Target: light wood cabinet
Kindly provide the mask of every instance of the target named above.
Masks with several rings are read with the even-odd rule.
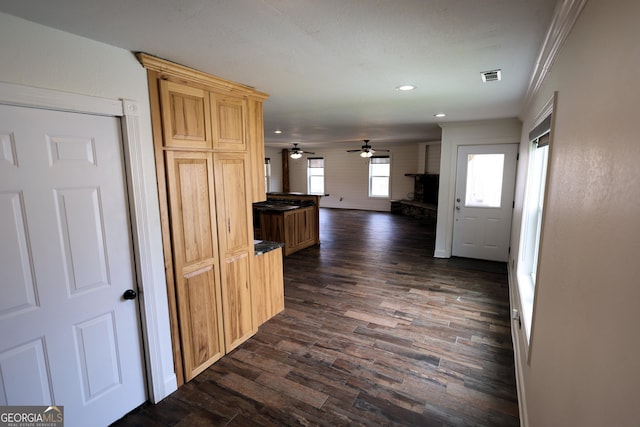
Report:
[[[216,227],[212,214],[215,208],[213,193],[213,166],[211,156],[204,153],[177,152],[169,151],[166,155],[166,164],[169,199],[169,208],[172,219],[171,224],[171,233],[173,237],[173,262],[175,274],[175,284],[178,316],[181,320],[179,324],[185,378],[190,379],[224,355],[224,344],[222,338],[222,313],[217,260]]]
[[[254,328],[257,328],[269,319],[284,310],[283,262],[282,257],[282,249],[278,248],[255,257],[254,266],[254,278],[252,286],[252,299]]]
[[[254,333],[251,308],[251,263],[254,255],[250,196],[248,190],[249,174],[245,153],[214,153],[214,164],[217,207],[218,238],[220,251],[222,284],[222,297],[224,309],[224,332],[226,349],[229,351],[236,347]]]
[[[263,120],[252,115],[262,114],[261,102],[268,96],[248,87],[143,54],[138,54],[138,59],[147,68],[160,206],[173,349],[178,385],[188,381],[255,333],[252,305],[252,287],[254,253],[253,244],[252,193],[258,180],[264,181],[262,164],[264,155],[263,141],[256,127]],[[254,153],[261,156],[260,160],[254,159]],[[260,170],[252,170],[259,162]]]
[[[164,80],[160,80],[162,109],[162,119],[164,134],[164,146],[176,148],[201,148],[206,149],[212,147],[211,117],[208,91]]]
[[[249,140],[253,142],[249,146],[250,152],[251,170],[254,175],[251,180],[252,184],[252,202],[261,202],[267,199],[266,193],[264,163],[265,159],[264,138],[264,129],[262,100],[250,97],[248,102],[249,110],[249,126],[248,130],[249,136]]]
[[[246,120],[247,118],[247,99],[226,95],[210,93],[211,105],[211,109],[214,119],[212,122],[214,138],[214,148],[222,150],[243,151],[247,150],[247,141],[245,135],[245,128],[248,124]]]

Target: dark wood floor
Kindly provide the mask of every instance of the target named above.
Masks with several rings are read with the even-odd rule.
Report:
[[[118,422],[117,426],[284,426],[345,426],[349,425],[396,426],[519,426],[510,327],[506,274],[450,267],[447,260],[432,258],[434,246],[434,228],[415,219],[385,213],[322,209],[321,214],[321,247],[312,247],[285,258],[285,311],[261,327],[255,336],[157,405],[147,405]]]

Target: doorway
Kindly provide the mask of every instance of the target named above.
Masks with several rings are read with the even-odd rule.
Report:
[[[453,256],[504,262],[508,262],[512,213],[513,207],[518,144],[496,144],[494,145],[471,145],[458,147],[456,176],[452,252]]]
[[[1,383],[0,405],[61,405],[65,407],[65,418],[69,425],[93,424],[106,425],[147,400],[138,303],[127,291],[137,291],[126,188],[120,119],[113,117],[4,105],[0,105],[0,212],[3,247],[0,268],[4,273],[0,296],[0,359]]]

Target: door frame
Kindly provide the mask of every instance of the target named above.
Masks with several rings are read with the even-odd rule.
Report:
[[[452,256],[475,258],[503,262],[508,262],[513,216],[513,205],[515,198],[515,187],[517,168],[517,157],[519,149],[519,144],[485,144],[463,145],[458,146],[456,169],[456,181],[454,187],[455,206],[452,239]],[[468,157],[471,153],[480,154],[503,154],[503,172],[501,186],[500,206],[490,208],[485,206],[479,207],[467,206],[465,201],[460,199],[466,198],[468,179]],[[482,250],[483,254],[470,254],[475,250],[468,250],[461,241],[466,227],[457,221],[464,219],[467,209],[478,209],[478,217],[490,213],[500,211],[501,215],[493,215],[502,217],[502,225],[508,228],[508,235],[503,245],[498,246],[504,251],[488,254],[486,248]],[[500,259],[499,255],[504,255],[505,259]],[[464,182],[460,183],[460,178],[464,178]],[[464,188],[464,194],[459,194]],[[460,176],[464,170],[464,177]],[[500,226],[500,230],[507,231]],[[456,230],[460,233],[456,237]]]
[[[137,101],[124,99],[119,100],[76,94],[9,83],[0,82],[0,104],[106,116],[120,118],[128,197],[128,207],[130,216],[136,277],[140,298],[138,308],[140,312],[143,349],[145,360],[147,396],[152,402],[156,403],[177,389],[177,382],[173,366],[171,347],[166,352],[167,344],[171,342],[169,331],[168,307],[164,271],[160,273],[155,266],[164,266],[162,248],[154,248],[154,242],[159,242],[159,216],[156,181],[144,175],[149,175],[155,178],[155,173],[145,174],[143,142],[140,137],[139,107]]]
[[[522,123],[517,119],[498,119],[494,120],[463,122],[443,123],[439,125],[443,129],[441,145],[441,165],[439,186],[435,249],[434,258],[450,258],[452,254],[453,228],[455,203],[455,190],[457,167],[458,146],[472,145],[519,144],[522,132]],[[517,180],[518,170],[516,170],[516,182]]]

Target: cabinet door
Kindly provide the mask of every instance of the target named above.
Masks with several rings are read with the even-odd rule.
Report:
[[[285,254],[290,254],[298,250],[311,246],[315,243],[316,217],[314,207],[306,207],[288,212],[285,218]]]
[[[296,238],[297,244],[306,246],[315,243],[316,216],[313,208],[309,207],[297,211],[295,219],[296,223],[296,230],[297,234]]]
[[[265,160],[264,137],[264,131],[263,110],[262,101],[250,98],[248,102],[249,108],[249,136],[248,141],[252,180],[252,202],[266,201],[265,174],[264,164]]]
[[[246,151],[247,147],[246,142],[246,136],[245,121],[247,118],[247,104],[245,99],[226,95],[211,93],[211,110],[213,117],[213,147],[222,150]]]
[[[216,224],[214,220],[215,211],[213,179],[213,167],[211,153],[175,152],[167,151],[166,156],[166,173],[168,188],[173,253],[179,326],[185,379],[190,380],[225,354],[219,276],[217,269],[218,249],[216,245]]]
[[[248,188],[249,184],[246,153],[214,153],[214,160],[219,251],[221,259],[222,294],[224,313],[225,344],[228,352],[254,333],[251,305],[251,270],[254,253],[253,244],[252,214]]]
[[[284,291],[283,272],[282,249],[278,248],[261,255],[254,257],[254,281],[252,284],[252,294],[254,326],[256,328],[280,312],[284,309]]]
[[[187,148],[212,148],[211,123],[211,116],[209,98],[209,93],[200,89],[163,80],[160,83],[160,94],[162,106],[162,114],[164,137],[164,143],[166,147]]]

